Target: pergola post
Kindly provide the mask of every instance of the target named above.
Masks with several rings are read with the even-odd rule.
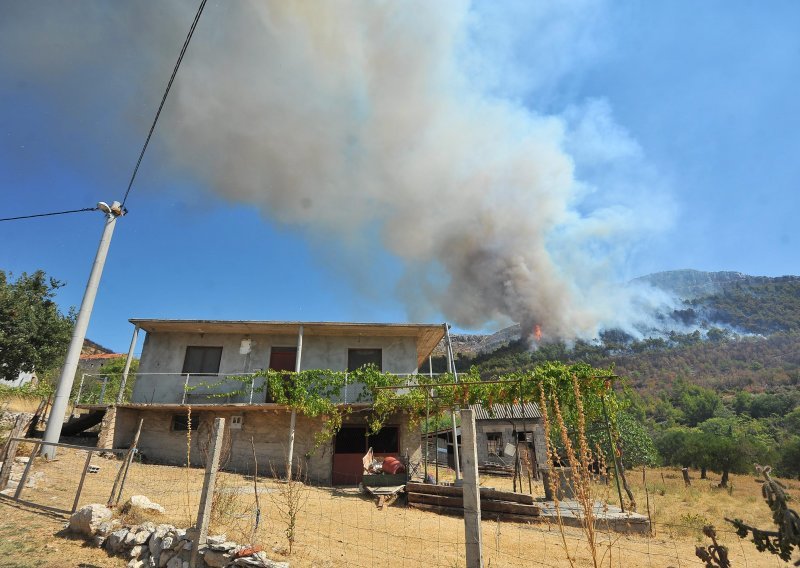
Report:
[[[292,477],[294,444],[296,425],[296,410],[292,408],[290,420],[289,443],[287,453],[287,459],[286,468],[287,480],[291,480]],[[302,323],[299,327],[298,334],[295,367],[295,373],[299,373],[301,368],[304,329]]]

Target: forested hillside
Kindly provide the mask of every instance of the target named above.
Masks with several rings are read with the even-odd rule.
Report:
[[[705,273],[697,271],[674,271],[640,279],[684,297],[671,314],[660,314],[665,327],[640,340],[620,330],[606,330],[595,341],[555,342],[531,344],[503,330],[504,345],[490,352],[470,350],[456,354],[457,369],[477,368],[484,379],[503,373],[528,369],[544,361],[584,362],[599,367],[613,367],[621,379],[617,387],[626,391],[631,414],[647,425],[663,462],[723,472],[745,471],[755,461],[773,464],[782,475],[800,475],[800,281],[800,277],[765,278],[733,273]],[[445,370],[443,356],[434,361],[435,370]],[[492,345],[494,340],[491,336],[471,344]]]

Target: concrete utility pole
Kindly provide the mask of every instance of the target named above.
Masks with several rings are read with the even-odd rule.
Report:
[[[105,214],[105,224],[96,255],[86,287],[65,361],[60,376],[43,440],[42,454],[50,460],[55,456],[55,446],[48,446],[47,442],[58,443],[65,416],[74,379],[77,369],[83,344],[90,319],[94,303],[117,218],[125,214],[120,203],[116,201],[110,206],[103,202],[98,203],[97,209]]]

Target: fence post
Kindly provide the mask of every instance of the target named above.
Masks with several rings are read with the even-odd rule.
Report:
[[[77,509],[85,481],[85,479],[89,469],[92,456],[94,452],[92,451],[88,451],[86,459],[79,483],[76,493],[71,511],[71,514],[74,514]]]
[[[38,441],[34,443],[34,448],[24,469],[22,475],[15,492],[14,497],[15,500],[19,500],[23,490],[29,474],[31,468],[33,464],[34,460],[42,446],[42,441]]]
[[[10,432],[9,437],[2,454],[3,458],[3,465],[0,471],[0,491],[5,489],[9,481],[11,472],[18,448],[19,442],[13,439],[23,437],[25,429],[29,420],[26,418],[25,414],[21,413],[16,418],[14,426]]]
[[[215,418],[210,459],[207,462],[204,480],[194,533],[194,544],[190,564],[191,568],[198,566],[199,554],[201,546],[205,547],[207,540],[213,494],[224,434],[225,418]]]
[[[139,440],[143,425],[143,419],[140,419],[131,445],[125,455],[123,461],[118,470],[107,505],[107,507],[116,506],[121,498],[122,493],[127,476],[128,470],[137,450]]]
[[[481,515],[478,470],[477,449],[474,414],[472,409],[460,409],[461,422],[463,493],[464,522],[465,528],[466,562],[466,568],[483,568],[482,549]]]

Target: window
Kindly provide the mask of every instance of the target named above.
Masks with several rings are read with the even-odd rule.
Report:
[[[367,451],[366,439],[367,428],[355,427],[343,427],[337,432],[335,440],[335,453],[340,454],[358,454],[363,455]]]
[[[188,418],[187,414],[180,414],[172,416],[172,430],[184,432],[189,430],[188,426],[189,426]],[[195,432],[198,428],[200,423],[200,414],[193,414],[191,424],[191,430]]]
[[[502,432],[486,432],[487,442],[487,450],[489,455],[495,455],[501,458],[503,454],[502,437]]]
[[[517,432],[517,441],[521,442],[525,442],[532,443],[533,441],[533,432]]]
[[[384,427],[374,434],[369,436],[367,442],[369,447],[372,447],[375,454],[399,453],[399,432],[397,427]]]
[[[374,365],[380,370],[382,370],[382,349],[362,349],[348,349],[348,372],[354,371],[366,365],[370,364]]]
[[[214,375],[219,373],[222,350],[222,347],[188,346],[186,350],[182,373]]]

